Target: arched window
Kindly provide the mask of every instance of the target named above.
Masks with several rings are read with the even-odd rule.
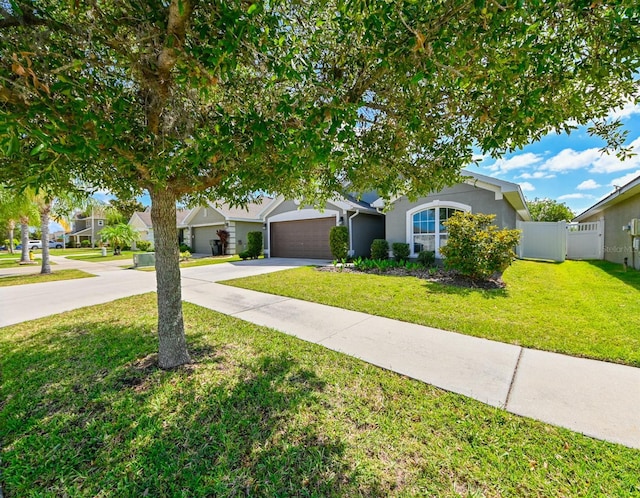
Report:
[[[430,203],[419,206],[407,212],[407,237],[411,252],[411,256],[415,256],[422,251],[435,251],[436,257],[441,258],[439,249],[445,245],[448,237],[447,230],[444,222],[459,211],[471,211],[471,207],[463,204],[452,202],[447,202],[435,201]]]

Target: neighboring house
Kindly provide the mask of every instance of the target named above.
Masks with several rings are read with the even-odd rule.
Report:
[[[67,234],[68,240],[71,241],[78,247],[86,240],[90,242],[91,247],[96,247],[100,241],[99,233],[106,224],[106,217],[102,209],[93,209],[90,214],[82,213],[77,214],[72,221],[71,233]]]
[[[640,219],[640,175],[627,184],[619,188],[574,218],[573,222],[585,223],[600,222],[604,224],[603,238],[604,260],[622,264],[626,262],[630,266],[640,270],[640,222],[632,223],[633,219]]]
[[[372,206],[380,209],[390,204],[385,216],[386,238],[390,244],[397,242],[409,243],[410,249],[410,257],[416,257],[420,251],[434,251],[437,258],[441,257],[440,250],[447,242],[447,230],[443,223],[457,211],[497,215],[493,223],[502,228],[515,228],[517,220],[527,221],[531,219],[525,200],[519,185],[465,170],[461,174],[468,178],[463,182],[419,198],[415,201],[411,201],[405,196],[387,201],[381,198],[373,202]]]
[[[271,257],[290,257],[332,259],[329,243],[329,232],[333,226],[346,225],[349,230],[349,255],[366,257],[370,255],[370,247],[374,239],[384,238],[384,216],[369,204],[378,196],[370,193],[362,196],[360,200],[350,196],[332,200],[326,203],[322,211],[310,206],[301,206],[300,202],[279,197],[272,204],[265,213],[266,229],[265,254]]]
[[[273,198],[265,197],[259,201],[248,203],[246,207],[232,207],[225,203],[217,203],[211,202],[206,205],[194,208],[177,227],[184,230],[184,240],[192,249],[193,253],[212,254],[220,254],[220,241],[217,231],[222,230],[229,232],[229,237],[225,254],[237,254],[244,251],[248,248],[247,241],[247,233],[253,231],[264,231],[264,212],[273,202]]]
[[[142,212],[134,212],[128,223],[131,226],[139,233],[139,240],[150,241],[153,246],[154,238],[150,208],[148,208]],[[184,230],[182,226],[185,218],[191,213],[192,209],[186,209],[184,210],[177,210],[176,215],[176,225],[178,228],[178,239],[179,243],[184,243]],[[185,244],[189,245],[189,240],[187,240]]]

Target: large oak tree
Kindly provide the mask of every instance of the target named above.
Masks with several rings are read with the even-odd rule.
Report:
[[[633,78],[638,69],[639,12],[636,1],[456,1],[310,0],[153,1],[1,0],[0,11],[0,180],[17,185],[50,181],[71,173],[76,179],[129,196],[146,189],[151,197],[157,261],[160,367],[170,368],[189,361],[183,326],[175,219],[176,201],[208,197],[243,203],[255,192],[268,192],[319,200],[349,186],[351,190],[377,189],[384,195],[425,192],[454,182],[475,151],[497,155],[537,139],[547,132],[605,118],[608,110],[633,98],[638,87]],[[600,123],[597,130],[614,145],[622,140],[615,125]],[[16,158],[32,158],[15,173]]]

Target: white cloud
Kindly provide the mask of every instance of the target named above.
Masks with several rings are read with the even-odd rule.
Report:
[[[546,161],[541,165],[540,170],[544,171],[563,172],[585,168],[591,165],[600,157],[600,153],[597,148],[593,148],[578,152],[572,149],[565,149],[560,152]]]
[[[527,192],[533,191],[536,189],[535,188],[531,183],[527,182],[523,182],[519,184],[522,191]]]
[[[610,184],[610,186],[614,186],[621,187],[625,185],[633,180],[639,176],[640,176],[640,169],[633,172],[629,173],[621,177],[612,180]]]
[[[615,154],[603,154],[599,148],[591,148],[579,151],[570,148],[564,149],[540,165],[535,173],[523,173],[519,178],[528,179],[534,179],[547,178],[542,175],[550,175],[554,173],[564,173],[575,170],[586,169],[592,173],[603,173],[607,174],[631,169],[640,167],[640,136],[628,145],[633,155],[623,160],[619,159]]]
[[[495,173],[505,173],[513,170],[526,168],[535,165],[542,161],[542,157],[540,155],[532,153],[524,153],[512,157],[508,159],[499,159],[492,165],[487,168]]]
[[[549,173],[542,171],[537,171],[533,173],[524,173],[516,177],[516,178],[527,179],[549,179],[554,178],[557,176],[555,174]]]
[[[595,198],[595,196],[588,194],[578,193],[574,193],[572,194],[568,194],[560,196],[557,198],[558,200],[579,199],[591,199]]]
[[[629,102],[625,104],[625,105],[610,112],[607,117],[611,119],[622,119],[627,118],[635,114],[640,114],[640,104],[634,104],[633,102]]]
[[[579,190],[588,190],[595,189],[600,187],[602,186],[592,179],[588,179],[580,183],[576,188]]]
[[[603,154],[593,163],[593,167],[589,170],[594,173],[612,173],[640,167],[640,136],[629,144],[629,146],[636,155],[629,157],[623,161],[614,154]]]

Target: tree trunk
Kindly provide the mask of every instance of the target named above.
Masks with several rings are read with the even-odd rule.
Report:
[[[26,263],[30,262],[29,253],[28,240],[29,242],[29,224],[28,219],[21,218],[20,222],[21,224],[21,256],[20,263]]]
[[[15,250],[14,244],[14,240],[15,234],[14,235],[15,227],[15,221],[13,220],[9,220],[8,224],[9,232],[9,242],[8,247],[10,254],[14,254]]]
[[[40,212],[41,230],[42,253],[41,274],[50,274],[51,270],[49,248],[49,222],[50,204],[46,204]]]
[[[179,249],[177,239],[176,210],[176,198],[172,192],[159,187],[150,191],[152,205],[151,214],[155,243],[158,315],[159,363],[160,368],[168,369],[191,362],[188,352],[183,322],[181,292],[181,280],[179,264]]]

